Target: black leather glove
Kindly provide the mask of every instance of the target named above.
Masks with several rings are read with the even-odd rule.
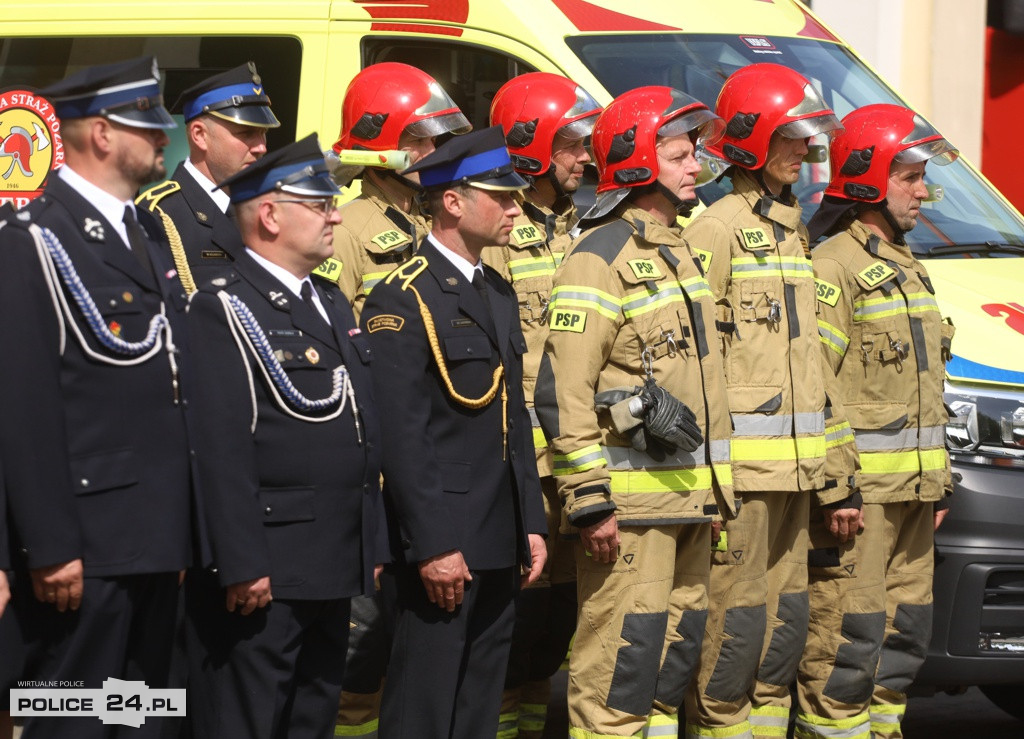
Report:
[[[644,426],[649,434],[673,450],[678,448],[686,452],[691,452],[697,449],[703,441],[703,437],[697,424],[695,414],[684,404],[664,389],[652,383],[647,383],[639,396],[643,406],[643,416]]]

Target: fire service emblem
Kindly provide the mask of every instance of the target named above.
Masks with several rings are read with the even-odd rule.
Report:
[[[64,163],[64,151],[60,133],[60,123],[50,102],[35,93],[19,89],[0,92],[0,204],[11,202],[17,208],[21,208],[40,194],[50,173]]]

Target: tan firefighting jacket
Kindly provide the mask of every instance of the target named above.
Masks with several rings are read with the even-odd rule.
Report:
[[[571,203],[559,213],[516,196],[523,213],[515,219],[509,245],[488,247],[483,250],[482,260],[496,270],[512,284],[518,299],[520,320],[527,345],[527,352],[523,358],[523,375],[524,395],[533,426],[533,435],[539,474],[546,477],[552,474],[551,455],[534,408],[534,389],[547,334],[547,320],[553,276],[562,259],[564,246],[554,252],[552,244],[560,242],[577,219]]]
[[[878,503],[913,500],[936,501],[952,489],[949,457],[945,448],[945,426],[947,419],[942,396],[946,362],[949,358],[954,326],[942,321],[927,271],[905,245],[895,245],[878,238],[861,221],[856,221],[814,250],[812,259],[816,278],[819,332],[824,355],[837,376],[837,389],[856,437],[861,468],[856,478],[865,502]]]
[[[623,206],[616,216],[582,234],[555,275],[548,322],[549,332],[535,395],[537,411],[554,453],[554,474],[569,522],[578,525],[592,523],[614,510],[620,525],[666,524],[736,515],[729,458],[729,424],[721,356],[715,332],[715,300],[678,227],[666,227],[638,208]],[[647,363],[658,385],[687,405],[695,414],[706,441],[692,453],[676,451],[663,456],[635,451],[626,436],[616,433],[609,413],[595,411],[595,394],[609,389],[642,386]]]
[[[816,332],[815,292],[812,267],[805,250],[807,238],[795,200],[788,205],[763,195],[760,187],[749,172],[733,168],[733,190],[695,218],[685,231],[686,239],[699,253],[718,306],[732,423],[732,459],[736,491],[817,491],[818,503],[826,504],[844,499],[850,492],[848,483],[857,463],[852,434],[843,414],[826,396],[826,381],[832,378],[821,359]]]
[[[341,207],[342,223],[334,228],[334,263],[330,259],[317,269],[317,273],[335,279],[344,294],[351,302],[358,322],[364,301],[373,287],[399,266],[410,259],[415,249],[430,230],[430,219],[416,209],[410,214],[393,205],[382,190],[364,177],[360,196]]]

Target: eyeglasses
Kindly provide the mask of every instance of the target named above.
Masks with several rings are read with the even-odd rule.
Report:
[[[319,212],[324,218],[329,218],[333,212],[337,207],[333,198],[324,198],[322,199],[280,199],[271,201],[277,203],[291,203],[304,205],[315,212]]]

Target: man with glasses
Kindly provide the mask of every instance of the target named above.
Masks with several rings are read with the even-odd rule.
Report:
[[[228,272],[210,281],[192,297],[187,322],[198,359],[195,364],[198,468],[213,557],[213,568],[191,573],[187,581],[190,716],[195,737],[321,737],[331,735],[341,687],[349,625],[349,598],[372,591],[376,564],[385,560],[386,536],[379,497],[380,441],[370,382],[370,352],[346,301],[334,285],[314,285],[308,275],[332,253],[333,229],[342,220],[333,202],[338,192],[330,178],[315,134],[270,154],[225,181],[245,247]]]
[[[215,185],[254,163],[266,153],[267,129],[279,127],[280,123],[270,108],[271,102],[253,63],[249,62],[208,78],[185,90],[172,108],[184,116],[189,155],[175,170],[170,180],[150,188],[139,197],[139,205],[157,214],[164,221],[176,267],[184,287],[190,293],[236,259],[244,248],[238,235],[237,227],[226,215],[229,204],[228,194]]]
[[[43,195],[9,218],[0,235],[0,341],[7,350],[0,364],[0,449],[11,524],[19,549],[14,610],[26,642],[26,679],[80,681],[86,689],[99,689],[108,678],[144,680],[150,688],[166,688],[175,622],[179,572],[188,564],[190,547],[190,494],[189,455],[178,366],[184,359],[175,348],[173,296],[180,292],[159,226],[147,212],[136,212],[133,200],[142,184],[164,177],[163,150],[174,122],[163,106],[155,59],[144,58],[87,68],[42,91],[60,116],[67,163],[49,178]],[[27,717],[23,737],[108,737],[110,729],[97,721],[62,717]],[[143,738],[160,731],[161,720],[150,720],[134,734]]]

